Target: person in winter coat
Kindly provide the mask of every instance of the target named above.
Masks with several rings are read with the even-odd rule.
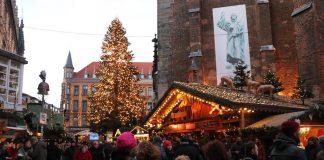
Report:
[[[31,141],[32,143],[32,147],[33,151],[28,154],[32,159],[33,160],[46,160],[47,158],[47,153],[46,146],[44,142],[40,141],[35,137],[32,137]]]
[[[237,137],[236,140],[236,142],[232,145],[230,150],[231,154],[231,159],[234,160],[239,160],[241,156],[240,154],[242,149],[243,143],[242,139],[240,138],[242,137]]]
[[[306,154],[305,154],[304,150],[296,146],[300,143],[299,138],[299,123],[298,123],[294,121],[287,121],[282,123],[281,127],[280,132],[275,139],[271,148],[270,157],[271,160],[307,160]]]
[[[86,143],[83,143],[80,149],[79,149],[75,151],[73,160],[92,160],[92,156],[90,152],[88,151],[88,147]]]
[[[93,141],[92,146],[89,150],[92,156],[92,159],[95,160],[104,160],[104,153],[102,145],[101,147],[98,141]]]
[[[307,144],[305,148],[307,159],[310,160],[314,159],[315,160],[316,158],[316,154],[320,151],[319,142],[317,137],[309,137],[308,140]]]
[[[63,153],[63,160],[73,160],[73,158],[74,154],[77,149],[77,146],[76,148],[75,143],[67,142],[65,147],[66,147],[65,151]]]
[[[47,147],[47,160],[60,160],[61,153],[59,148],[55,145],[53,140],[50,140],[49,145]]]
[[[144,142],[140,142],[136,149],[136,160],[160,160],[160,153],[159,149],[150,142],[148,141],[142,141]]]
[[[30,139],[26,139],[24,143],[24,146],[19,149],[18,152],[16,160],[31,160],[31,157],[28,156],[29,153],[32,152],[32,146],[31,141]]]
[[[255,143],[251,141],[246,143],[243,146],[243,151],[242,149],[243,160],[258,160],[258,148],[256,144],[257,143]]]
[[[172,142],[168,140],[166,140],[165,142],[164,140],[163,146],[165,150],[167,156],[169,160],[173,160],[174,158],[174,151]]]
[[[324,160],[324,136],[320,136],[319,138],[318,136],[319,146],[319,150],[317,154],[316,155],[316,160]]]
[[[162,146],[162,141],[163,141],[161,137],[159,136],[155,136],[153,139],[153,144],[159,149],[161,156],[161,158],[159,159],[164,160],[169,160],[166,154],[165,150]]]
[[[135,155],[135,148],[137,145],[137,141],[133,134],[129,132],[124,132],[117,138],[116,149],[113,150],[111,154],[111,160],[129,160],[134,159]]]
[[[229,160],[229,156],[226,150],[226,149],[225,145],[221,142],[217,140],[216,140],[209,142],[202,147],[203,152],[206,160]]]
[[[183,136],[185,137],[182,137],[180,146],[179,146],[175,152],[175,155],[173,156],[177,157],[181,155],[185,155],[189,157],[190,159],[191,160],[201,160],[203,159],[201,154],[200,153],[199,149],[193,144],[189,144],[189,138],[187,136]]]

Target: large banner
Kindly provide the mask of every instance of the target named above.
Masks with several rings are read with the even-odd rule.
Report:
[[[235,6],[231,6],[218,8],[214,8],[213,11],[214,33],[216,61],[217,82],[219,85],[221,76],[228,76],[233,77],[233,72],[235,68],[235,65],[241,61],[248,65],[248,70],[251,70],[249,48],[248,33],[246,13],[246,5],[237,5]]]

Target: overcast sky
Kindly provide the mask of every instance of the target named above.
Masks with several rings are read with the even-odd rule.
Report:
[[[151,41],[157,31],[157,4],[156,0],[17,0],[17,4],[19,9],[19,18],[23,17],[25,26],[24,32],[25,38],[25,56],[28,62],[24,69],[24,77],[23,92],[39,98],[41,97],[37,95],[37,87],[41,80],[38,76],[41,70],[47,71],[47,82],[50,86],[50,90],[49,94],[46,98],[46,102],[53,104],[58,108],[60,103],[60,97],[61,83],[63,79],[63,69],[69,50],[71,51],[74,68],[77,72],[93,61],[98,61],[101,54],[101,44],[110,23],[116,16],[122,21],[131,45],[129,48],[135,55],[135,61],[151,62],[153,59],[153,44]]]

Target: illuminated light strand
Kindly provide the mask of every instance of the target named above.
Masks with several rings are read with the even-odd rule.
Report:
[[[125,37],[126,32],[121,23],[118,19],[114,19],[108,28],[102,48],[103,53],[100,58],[101,59],[99,71],[96,73],[99,80],[99,84],[94,85],[97,91],[88,96],[90,104],[88,116],[88,121],[95,123],[98,123],[104,120],[109,120],[114,112],[116,118],[124,125],[129,123],[133,118],[137,119],[143,116],[143,112],[145,108],[144,100],[140,97],[141,87],[136,83],[139,79],[135,78],[134,75],[138,74],[137,69],[133,66],[131,61],[134,56],[128,51],[128,42],[127,37]]]

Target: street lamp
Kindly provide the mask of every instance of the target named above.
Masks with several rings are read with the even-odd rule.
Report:
[[[47,123],[46,122],[47,117],[46,113],[44,113],[45,102],[44,95],[48,95],[49,87],[49,85],[45,82],[46,78],[46,73],[43,69],[43,71],[41,71],[39,76],[42,80],[42,81],[38,86],[38,94],[42,95],[42,104],[40,116],[41,132],[42,138],[43,136],[43,125]]]

